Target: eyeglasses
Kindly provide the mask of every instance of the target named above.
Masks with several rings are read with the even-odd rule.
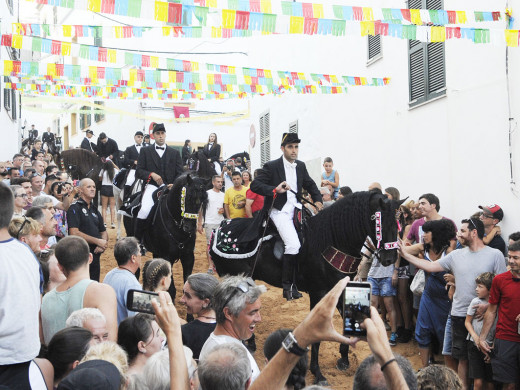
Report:
[[[247,278],[246,280],[239,283],[235,288],[232,293],[229,297],[225,302],[223,306],[224,309],[230,301],[236,294],[239,290],[243,293],[247,293],[249,291],[250,287],[256,287],[255,283],[254,282],[251,278]]]
[[[23,194],[19,195],[15,195],[15,197],[27,198],[29,196],[26,194]]]
[[[486,218],[492,219],[494,218],[493,215],[491,215],[483,213],[482,215],[481,213],[481,217]]]
[[[24,217],[24,221],[21,225],[16,235],[17,240],[19,240],[19,236],[22,231],[24,227],[28,221],[27,217],[24,214],[23,219]]]

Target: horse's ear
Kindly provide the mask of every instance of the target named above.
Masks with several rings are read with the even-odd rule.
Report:
[[[187,184],[190,185],[192,184],[193,180],[190,174],[188,174],[187,177]]]
[[[379,198],[379,204],[381,208],[384,208],[386,204],[390,203],[392,201],[385,196],[383,196]]]
[[[397,206],[397,208],[401,206],[409,197],[407,197],[401,200],[397,201],[396,200]]]

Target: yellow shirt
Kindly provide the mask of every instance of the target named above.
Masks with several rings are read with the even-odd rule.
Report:
[[[241,186],[241,188],[238,192],[233,186],[225,191],[224,205],[225,204],[229,205],[230,219],[239,218],[245,218],[246,214],[245,209],[247,188],[245,186]]]

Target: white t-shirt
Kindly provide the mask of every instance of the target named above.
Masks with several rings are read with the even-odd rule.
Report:
[[[208,202],[206,210],[205,219],[205,224],[220,224],[223,219],[224,219],[224,215],[218,213],[218,210],[223,207],[225,195],[222,191],[217,192],[212,189],[207,191],[208,197]]]
[[[215,335],[213,331],[206,341],[201,351],[199,356],[199,360],[203,360],[211,351],[215,346],[227,343],[235,343],[243,348],[247,353],[251,366],[252,370],[251,383],[257,378],[260,373],[260,370],[254,358],[241,341],[229,336],[225,335]]]
[[[108,175],[108,171],[106,171],[103,169],[102,168],[98,176],[102,176],[102,185],[106,185],[111,186],[112,184],[112,179],[111,181]],[[114,168],[114,177],[116,176],[119,171],[118,169]]]
[[[6,365],[30,361],[38,355],[40,349],[39,330],[40,294],[40,281],[39,264],[35,256],[28,246],[14,239],[0,242],[0,351],[0,365]]]

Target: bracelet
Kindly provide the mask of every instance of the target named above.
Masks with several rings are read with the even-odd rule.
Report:
[[[385,371],[384,370],[390,363],[395,362],[397,361],[395,360],[397,359],[393,358],[389,360],[381,366],[381,371]]]

